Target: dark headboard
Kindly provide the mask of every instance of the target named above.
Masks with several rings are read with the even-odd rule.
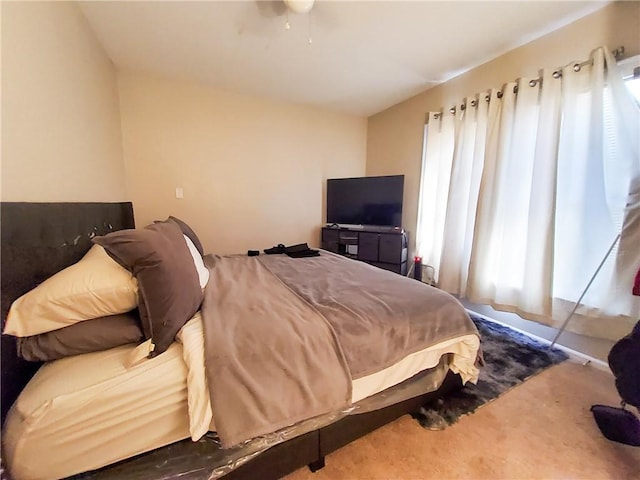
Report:
[[[3,330],[10,305],[14,300],[57,272],[78,261],[92,245],[91,238],[96,235],[103,235],[111,231],[134,227],[133,208],[131,202],[113,203],[38,203],[2,202],[0,210],[1,234],[0,255],[1,309],[1,324]],[[27,362],[17,357],[15,340],[12,336],[1,335],[1,417],[3,422],[8,411],[20,392],[39,367],[39,363]]]

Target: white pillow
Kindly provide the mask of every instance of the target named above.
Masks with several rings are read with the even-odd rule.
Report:
[[[208,283],[209,277],[209,271],[205,265],[203,261],[202,257],[197,249],[189,237],[183,234],[187,245],[191,254],[193,258],[194,264],[198,273],[200,285],[203,290]]]
[[[127,312],[137,307],[137,282],[133,275],[110,257],[102,246],[94,245],[81,260],[54,275],[13,302],[7,317],[4,333],[20,337],[35,335],[65,327],[85,320]]]

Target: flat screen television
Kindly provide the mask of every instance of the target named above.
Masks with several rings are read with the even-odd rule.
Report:
[[[396,175],[392,176],[381,176],[350,178],[327,179],[327,223],[332,224],[400,227],[402,223],[403,191],[404,175]]]

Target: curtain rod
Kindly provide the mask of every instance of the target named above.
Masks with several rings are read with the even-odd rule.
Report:
[[[624,56],[625,50],[624,46],[620,46],[611,52],[616,60],[620,60]],[[576,63],[572,67],[575,72],[579,72],[585,66],[593,63],[592,59],[591,59]],[[562,67],[558,67],[552,74],[553,79],[558,79],[562,77]],[[537,77],[539,78],[532,79],[528,82],[529,86],[534,87],[539,83],[542,84],[542,77]],[[457,110],[457,106],[454,106],[449,109],[450,114],[455,114]],[[478,103],[475,99],[470,102],[472,107],[476,107]],[[435,119],[439,119],[443,112],[439,112],[434,115]],[[497,98],[502,98],[503,94],[502,90],[497,92]],[[461,112],[466,109],[466,104],[464,103],[460,105]],[[485,99],[488,103],[490,100],[490,95],[486,94]],[[513,91],[516,94],[518,90],[518,85],[515,85]]]

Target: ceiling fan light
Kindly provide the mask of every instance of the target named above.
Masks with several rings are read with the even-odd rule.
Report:
[[[295,13],[308,13],[312,8],[314,4],[315,0],[284,0],[285,5],[292,11]]]

